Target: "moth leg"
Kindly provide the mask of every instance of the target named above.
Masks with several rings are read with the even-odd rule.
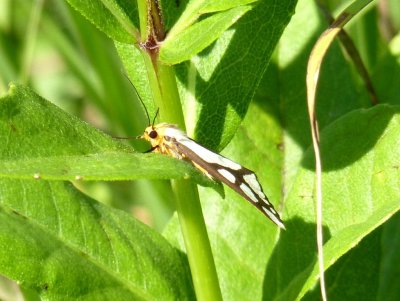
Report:
[[[157,145],[150,148],[150,149],[144,152],[145,153],[149,153],[154,151],[160,147]]]
[[[185,159],[184,155],[182,154],[177,150],[169,145],[164,145],[164,146],[166,150],[169,155],[180,160]]]
[[[190,162],[206,176],[211,180],[214,181],[216,180],[203,168],[199,165],[192,161]]]

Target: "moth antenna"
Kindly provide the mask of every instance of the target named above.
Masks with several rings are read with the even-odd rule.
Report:
[[[159,113],[159,109],[158,107],[154,118],[152,123],[152,127],[154,127],[154,124],[157,117]]]
[[[147,117],[148,123],[149,126],[150,124],[150,117],[147,109],[144,102],[140,96],[136,88],[130,79],[127,75],[128,74],[123,73],[134,89],[134,90],[142,105],[145,111]]]
[[[114,136],[111,138],[118,140],[128,140],[135,139],[139,139],[143,136],[141,135],[137,135],[139,136],[130,136],[124,137]]]

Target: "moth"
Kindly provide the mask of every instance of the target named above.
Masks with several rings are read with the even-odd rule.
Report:
[[[150,151],[167,155],[182,160],[187,160],[207,176],[213,180],[219,180],[237,192],[277,225],[281,228],[285,228],[283,223],[279,215],[264,193],[260,184],[254,172],[223,156],[215,153],[200,145],[190,138],[174,124],[162,123],[154,125],[154,119],[153,124],[148,126],[145,130],[142,136],[137,137],[149,141],[151,145]]]
[[[149,126],[145,128],[143,135],[135,137],[140,139],[144,139],[150,142],[151,146],[149,152],[153,152],[171,156],[177,159],[189,161],[204,174],[212,180],[218,180],[227,185],[243,197],[260,211],[280,228],[286,229],[279,215],[264,193],[255,173],[235,162],[221,155],[215,153],[202,146],[190,138],[181,130],[175,125],[167,123],[154,124],[159,112],[158,109],[151,124],[150,121],[150,116],[144,103],[135,87],[127,75],[126,77],[134,89],[145,111]]]

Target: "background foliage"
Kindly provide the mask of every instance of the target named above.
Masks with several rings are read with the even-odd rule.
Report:
[[[122,70],[128,73],[153,116],[156,109],[140,52],[134,47],[134,31],[140,23],[134,1],[13,1],[2,0],[0,4],[0,138],[0,273],[4,276],[0,285],[0,299],[15,300],[21,293],[26,300],[47,299],[51,300],[194,299],[193,286],[177,217],[173,215],[173,194],[168,179],[190,178],[205,186],[213,185],[189,165],[165,157],[136,153],[149,147],[138,141],[130,141],[134,148],[109,137],[141,134],[147,122],[143,110]],[[224,300],[318,300],[313,192],[314,164],[306,106],[305,71],[307,59],[314,42],[327,25],[320,8],[309,1],[242,1],[198,1],[164,1],[163,6],[168,37],[160,52],[160,60],[175,65],[176,74],[188,133],[198,141],[256,171],[267,195],[283,213],[287,231],[282,232],[234,193],[226,189],[223,199],[219,188],[200,187],[200,196]],[[322,142],[326,278],[329,299],[396,300],[400,299],[400,287],[396,278],[400,274],[399,240],[400,220],[397,212],[400,206],[399,164],[400,16],[397,1],[381,1],[371,5],[347,27],[371,76],[379,103],[374,107],[353,64],[336,43],[323,63],[317,109]],[[327,1],[328,10],[336,12],[348,2]],[[151,225],[147,227],[134,218]]]

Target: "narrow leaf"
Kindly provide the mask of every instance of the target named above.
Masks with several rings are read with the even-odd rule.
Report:
[[[139,34],[137,16],[137,8],[133,1],[125,0],[120,1],[112,0],[96,0],[90,1],[68,0],[68,3],[83,15],[99,29],[109,36],[111,39],[126,43],[134,43],[138,41]]]
[[[176,22],[169,32],[170,37],[173,38],[179,34],[190,26],[195,22],[203,15],[207,13],[218,12],[226,10],[237,7],[241,5],[247,5],[258,0],[232,0],[234,1],[224,0],[211,1],[203,0],[193,0],[189,1],[182,14]]]
[[[177,64],[183,61],[188,60],[195,55],[208,46],[219,37],[227,29],[239,19],[239,18],[252,8],[249,6],[240,6],[229,10],[215,14],[201,21],[194,24],[178,34],[172,36],[168,36],[166,40],[163,43],[160,52],[160,60],[166,64]]]

